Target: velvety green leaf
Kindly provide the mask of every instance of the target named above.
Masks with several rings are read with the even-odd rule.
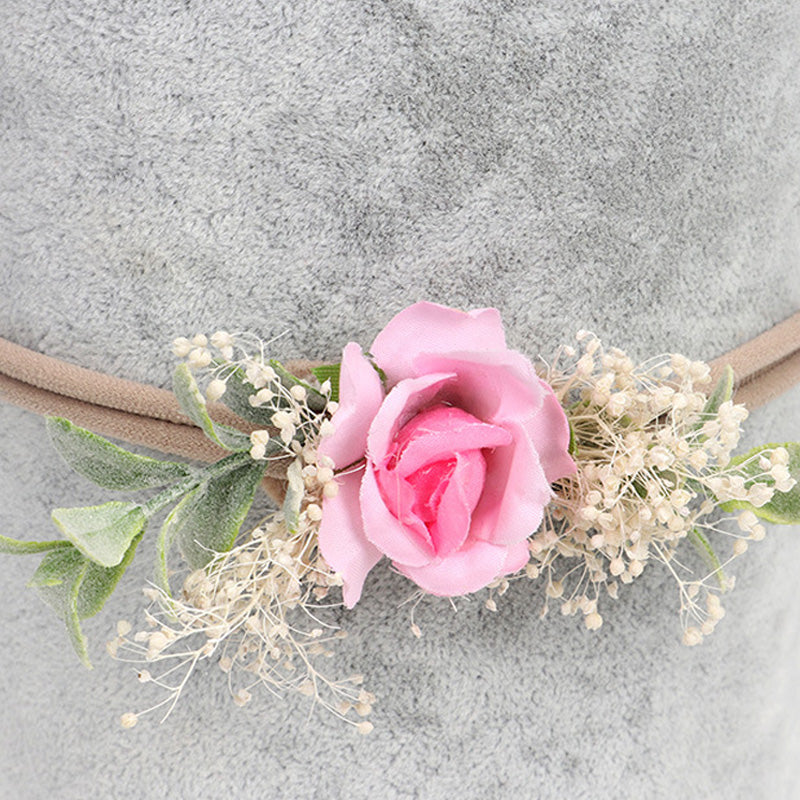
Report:
[[[578,447],[577,442],[572,424],[568,420],[569,438],[568,451],[570,455],[576,457],[578,454]]]
[[[708,418],[717,414],[722,404],[732,398],[734,387],[734,373],[730,365],[726,365],[722,375],[713,391],[710,395],[704,407],[702,412],[704,419]]]
[[[255,394],[256,390],[246,378],[245,371],[238,367],[231,370],[226,382],[226,390],[220,401],[241,418],[254,424],[265,430],[272,426],[271,420],[274,410],[264,407],[255,407],[250,404],[250,396]]]
[[[160,588],[171,596],[169,583],[168,556],[176,537],[184,526],[184,518],[193,508],[197,500],[197,496],[200,492],[200,487],[187,494],[172,510],[165,519],[160,529],[157,546],[156,581]]]
[[[55,509],[52,513],[53,521],[69,540],[89,559],[105,567],[112,567],[120,564],[132,542],[145,528],[147,519],[140,506],[130,503],[114,501],[99,506]]]
[[[56,613],[66,625],[71,643],[82,662],[87,668],[91,668],[86,639],[80,627],[77,605],[80,587],[88,569],[89,562],[75,547],[50,552],[44,558],[29,584],[36,587],[41,597]]]
[[[722,565],[712,546],[705,535],[697,528],[693,528],[690,532],[688,537],[695,546],[714,574],[722,591],[726,591],[728,587],[728,580],[723,570]]]
[[[80,620],[93,616],[100,611],[118,583],[122,575],[134,556],[136,548],[142,537],[141,532],[131,543],[121,562],[110,568],[104,568],[86,558],[75,546],[66,542],[64,548],[47,553],[27,585],[36,588],[41,597],[65,623],[72,645],[83,663],[90,668],[86,639],[80,627]]]
[[[169,534],[170,539],[177,539],[184,557],[193,569],[205,566],[216,553],[227,552],[233,546],[242,524],[252,504],[256,489],[263,476],[266,466],[264,462],[249,461],[226,472],[211,477],[200,486],[198,490],[187,496],[173,522],[174,528]]]
[[[294,460],[287,470],[287,474],[288,484],[282,509],[283,511],[286,525],[289,532],[293,534],[297,532],[300,510],[302,501],[305,491],[305,485],[301,471],[302,467],[299,460]]]
[[[731,501],[723,503],[720,507],[727,512],[738,510],[749,510],[768,522],[780,524],[800,524],[800,442],[789,442],[780,444],[768,444],[757,447],[731,460],[731,466],[742,465],[749,460],[754,460],[742,467],[742,471],[753,479],[763,471],[758,463],[758,458],[752,458],[764,451],[782,447],[786,449],[789,455],[788,471],[797,482],[789,492],[775,492],[772,499],[762,507],[757,507],[746,501]],[[757,479],[770,486],[774,486],[774,480],[768,476]]]
[[[279,380],[287,389],[291,389],[294,385],[301,385],[306,389],[307,397],[306,401],[309,408],[314,412],[319,413],[323,411],[327,404],[327,399],[317,390],[292,374],[277,360],[271,359],[268,363],[274,370]]]
[[[212,441],[229,450],[248,450],[250,446],[250,439],[248,435],[231,427],[216,423],[211,419],[208,413],[205,400],[187,364],[181,364],[176,369],[174,375],[174,392],[183,411],[195,424],[199,426]]]
[[[341,362],[334,364],[330,364],[322,365],[312,368],[312,372],[322,385],[325,381],[330,381],[331,389],[330,400],[335,402],[339,401]]]
[[[71,546],[65,540],[44,541],[26,541],[18,540],[0,535],[0,553],[25,555]]]
[[[177,462],[162,461],[132,453],[89,431],[79,427],[64,418],[50,417],[47,421],[47,430],[55,448],[72,469],[97,484],[105,488],[124,491],[154,488],[174,482],[191,474],[190,468]]]
[[[122,576],[134,557],[138,545],[143,537],[143,533],[139,533],[132,541],[121,562],[117,565],[109,568],[103,567],[89,560],[87,570],[81,583],[77,599],[77,611],[80,619],[85,619],[98,613],[113,592]]]

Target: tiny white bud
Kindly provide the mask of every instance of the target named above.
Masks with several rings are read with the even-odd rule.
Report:
[[[373,731],[374,727],[372,723],[366,720],[364,720],[356,725],[356,728],[359,734],[364,735],[368,735]]]
[[[317,472],[317,480],[322,484],[326,484],[334,479],[334,471],[328,467],[320,467]]]
[[[595,611],[586,615],[584,618],[584,622],[587,629],[592,630],[597,630],[602,626],[603,622],[601,615]]]
[[[253,445],[265,445],[269,442],[270,438],[270,433],[266,430],[254,430],[250,435],[250,440]]]
[[[129,712],[122,715],[120,719],[120,722],[123,728],[129,729],[133,727],[138,723],[138,717],[135,713]]]
[[[295,400],[300,401],[305,401],[307,394],[306,388],[299,384],[293,385],[290,390],[290,393]]]
[[[314,503],[309,503],[306,507],[306,512],[308,519],[314,521],[318,521],[322,519],[322,509],[318,504]]]
[[[319,434],[320,432],[320,437],[324,437],[332,435],[335,431],[335,427],[329,419],[324,419],[320,425]]]
[[[189,353],[188,360],[189,366],[195,368],[205,368],[210,364],[212,359],[210,351],[204,348],[195,348]]]
[[[221,330],[214,333],[211,337],[211,344],[218,349],[225,349],[233,347],[234,343],[234,338],[230,333]]]
[[[213,379],[208,385],[206,389],[206,396],[208,400],[213,402],[222,397],[226,390],[226,383],[220,379]]]
[[[683,643],[688,646],[695,646],[701,644],[703,639],[702,631],[695,627],[691,627],[686,629],[683,635]]]
[[[192,349],[192,345],[188,338],[182,337],[177,337],[172,344],[172,351],[174,355],[180,358],[186,357]]]

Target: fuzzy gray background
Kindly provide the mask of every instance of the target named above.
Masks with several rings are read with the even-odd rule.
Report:
[[[221,327],[279,335],[274,355],[334,358],[349,339],[367,344],[393,313],[417,299],[501,309],[512,346],[545,357],[583,326],[642,358],[670,349],[711,359],[800,309],[800,1],[784,0],[374,2],[3,0],[0,14],[0,335],[48,354],[124,377],[168,386],[173,336]],[[800,530],[776,529],[737,563],[738,584],[717,632],[699,649],[680,646],[676,587],[657,565],[605,607],[599,634],[555,613],[540,622],[535,587],[519,583],[492,614],[475,602],[422,604],[421,641],[408,632],[407,582],[381,565],[372,572],[331,671],[361,670],[378,698],[372,736],[363,739],[303,701],[258,696],[242,711],[231,704],[222,672],[203,669],[167,723],[145,719],[131,732],[119,729],[118,714],[159,699],[102,650],[118,618],[135,619],[153,548],[146,545],[103,614],[87,623],[95,671],[80,667],[58,622],[25,585],[37,558],[0,559],[0,796],[12,798],[452,798],[800,798],[800,599],[797,594]],[[51,537],[50,508],[104,501],[108,495],[65,470],[49,448],[40,418],[3,406],[0,410],[0,525],[3,533],[24,538]],[[800,439],[800,389],[751,416],[748,442]]]

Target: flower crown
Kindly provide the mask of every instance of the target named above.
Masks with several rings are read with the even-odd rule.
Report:
[[[104,488],[125,491],[161,489],[145,502],[115,501],[92,507],[56,509],[51,516],[65,539],[31,543],[0,536],[0,552],[45,554],[30,583],[63,619],[79,658],[90,665],[80,621],[99,612],[133,557],[149,523],[166,510],[158,535],[156,581],[143,591],[150,602],[142,631],[121,620],[107,650],[142,662],[139,679],[165,688],[166,698],[151,709],[172,708],[195,665],[216,655],[220,669],[240,677],[232,696],[239,705],[249,702],[253,685],[298,690],[367,734],[374,696],[362,687],[362,675],[332,680],[317,667],[344,633],[330,615],[339,593],[348,609],[361,600],[366,575],[385,558],[410,581],[413,608],[425,596],[453,598],[486,590],[485,606],[494,612],[513,579],[530,578],[539,591],[542,615],[555,603],[564,615],[580,615],[590,631],[602,627],[600,604],[659,561],[677,581],[684,644],[699,645],[725,613],[719,597],[735,584],[727,565],[766,533],[762,522],[800,523],[800,443],[770,444],[733,456],[747,410],[732,401],[733,373],[728,367],[711,392],[709,365],[672,354],[637,366],[619,349],[604,350],[598,338],[585,332],[538,371],[525,356],[507,347],[499,313],[492,308],[466,312],[421,302],[395,315],[366,352],[356,342],[345,346],[340,363],[289,369],[265,355],[262,341],[224,332],[176,340],[175,394],[185,415],[228,455],[205,467],[159,460],[130,452],[60,417],[47,419],[53,445],[72,468]],[[280,494],[279,507],[242,535],[259,484],[265,481]],[[693,543],[706,564],[698,573],[685,562],[683,541]],[[222,424],[208,412],[220,400],[234,413],[237,426]],[[177,573],[170,564],[174,548],[183,556]],[[121,716],[124,727],[135,725],[141,713]]]

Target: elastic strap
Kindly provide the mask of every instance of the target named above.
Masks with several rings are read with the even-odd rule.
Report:
[[[791,317],[712,362],[712,375],[718,376],[727,363],[733,368],[735,377],[735,400],[751,409],[762,406],[800,383],[800,311]]]
[[[220,459],[226,452],[210,441],[181,411],[174,395],[169,391],[92,371],[27,349],[0,337],[0,399],[42,415],[63,416],[81,426],[103,435],[197,461],[211,462]],[[712,374],[718,376],[726,364],[731,364],[736,375],[735,400],[744,403],[751,409],[763,405],[800,382],[800,311],[787,320],[712,362]],[[220,403],[208,403],[209,414],[217,421],[250,431],[246,423]],[[286,365],[294,374],[307,375],[311,363],[307,361],[295,361]]]

